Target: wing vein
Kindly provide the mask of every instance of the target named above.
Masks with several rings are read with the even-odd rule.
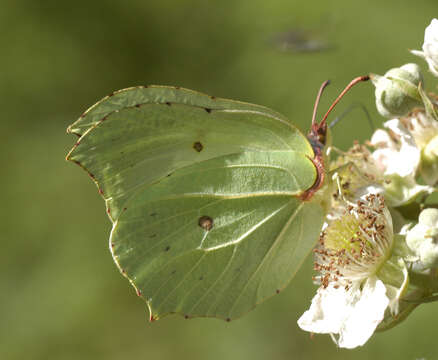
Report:
[[[163,307],[163,306],[168,300],[173,293],[181,286],[189,276],[199,265],[202,261],[206,255],[206,253],[203,253],[196,263],[192,266],[192,267],[178,283],[166,296],[161,302],[159,308]],[[157,293],[156,291],[155,295]]]
[[[264,255],[262,260],[248,280],[244,287],[240,292],[229,311],[229,314],[231,314],[233,310],[242,296],[245,291],[250,284],[254,277],[262,267],[266,260],[268,255],[270,254],[273,248],[277,246],[278,239],[282,237],[285,231],[300,211],[303,205],[301,202],[297,208],[293,215],[290,217],[285,225],[282,229],[280,233],[277,235],[272,244],[269,248],[265,255]],[[284,208],[285,206],[281,207]]]
[[[190,309],[187,313],[192,313],[194,310],[210,292],[214,287],[220,280],[228,269],[228,268],[232,262],[236,252],[237,246],[235,246],[229,260],[228,260],[227,264],[217,278],[209,287],[199,299]],[[206,311],[206,315],[209,312],[210,308]]]

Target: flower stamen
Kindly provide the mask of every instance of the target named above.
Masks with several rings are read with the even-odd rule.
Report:
[[[359,200],[353,205],[348,205],[342,215],[336,219],[332,220],[321,234],[318,247],[314,250],[315,258],[314,268],[321,275],[314,277],[325,289],[331,282],[335,286],[350,286],[353,282],[364,279],[377,272],[382,262],[387,258],[392,246],[392,222],[388,211],[385,207],[383,196],[379,194],[369,194],[363,200]]]

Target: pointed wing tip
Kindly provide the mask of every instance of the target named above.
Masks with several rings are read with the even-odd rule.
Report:
[[[69,152],[67,154],[65,158],[65,160],[73,162],[80,166],[82,168],[84,168],[80,162],[74,159],[73,158],[73,154],[79,144],[79,140],[78,142],[76,142]]]
[[[68,134],[72,134],[77,136],[80,137],[83,135],[78,132],[77,133],[77,129],[74,129],[73,126],[75,124],[72,124],[67,127],[66,132]]]

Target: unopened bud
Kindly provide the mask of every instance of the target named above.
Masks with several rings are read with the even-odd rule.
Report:
[[[380,114],[388,119],[403,116],[410,112],[414,107],[422,105],[421,98],[418,90],[418,86],[423,79],[418,65],[411,63],[390,70],[383,76],[372,74],[370,77],[376,88],[375,92],[377,109]]]
[[[423,268],[429,268],[438,266],[438,209],[432,208],[427,208],[422,211],[419,216],[419,220],[418,224],[408,231],[406,235],[406,242],[408,246],[418,257],[419,262]]]

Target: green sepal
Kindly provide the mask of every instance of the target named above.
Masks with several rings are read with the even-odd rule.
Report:
[[[418,86],[418,92],[424,105],[427,115],[438,121],[438,114],[434,105],[427,95],[423,88],[423,86],[421,82],[420,82]]]

